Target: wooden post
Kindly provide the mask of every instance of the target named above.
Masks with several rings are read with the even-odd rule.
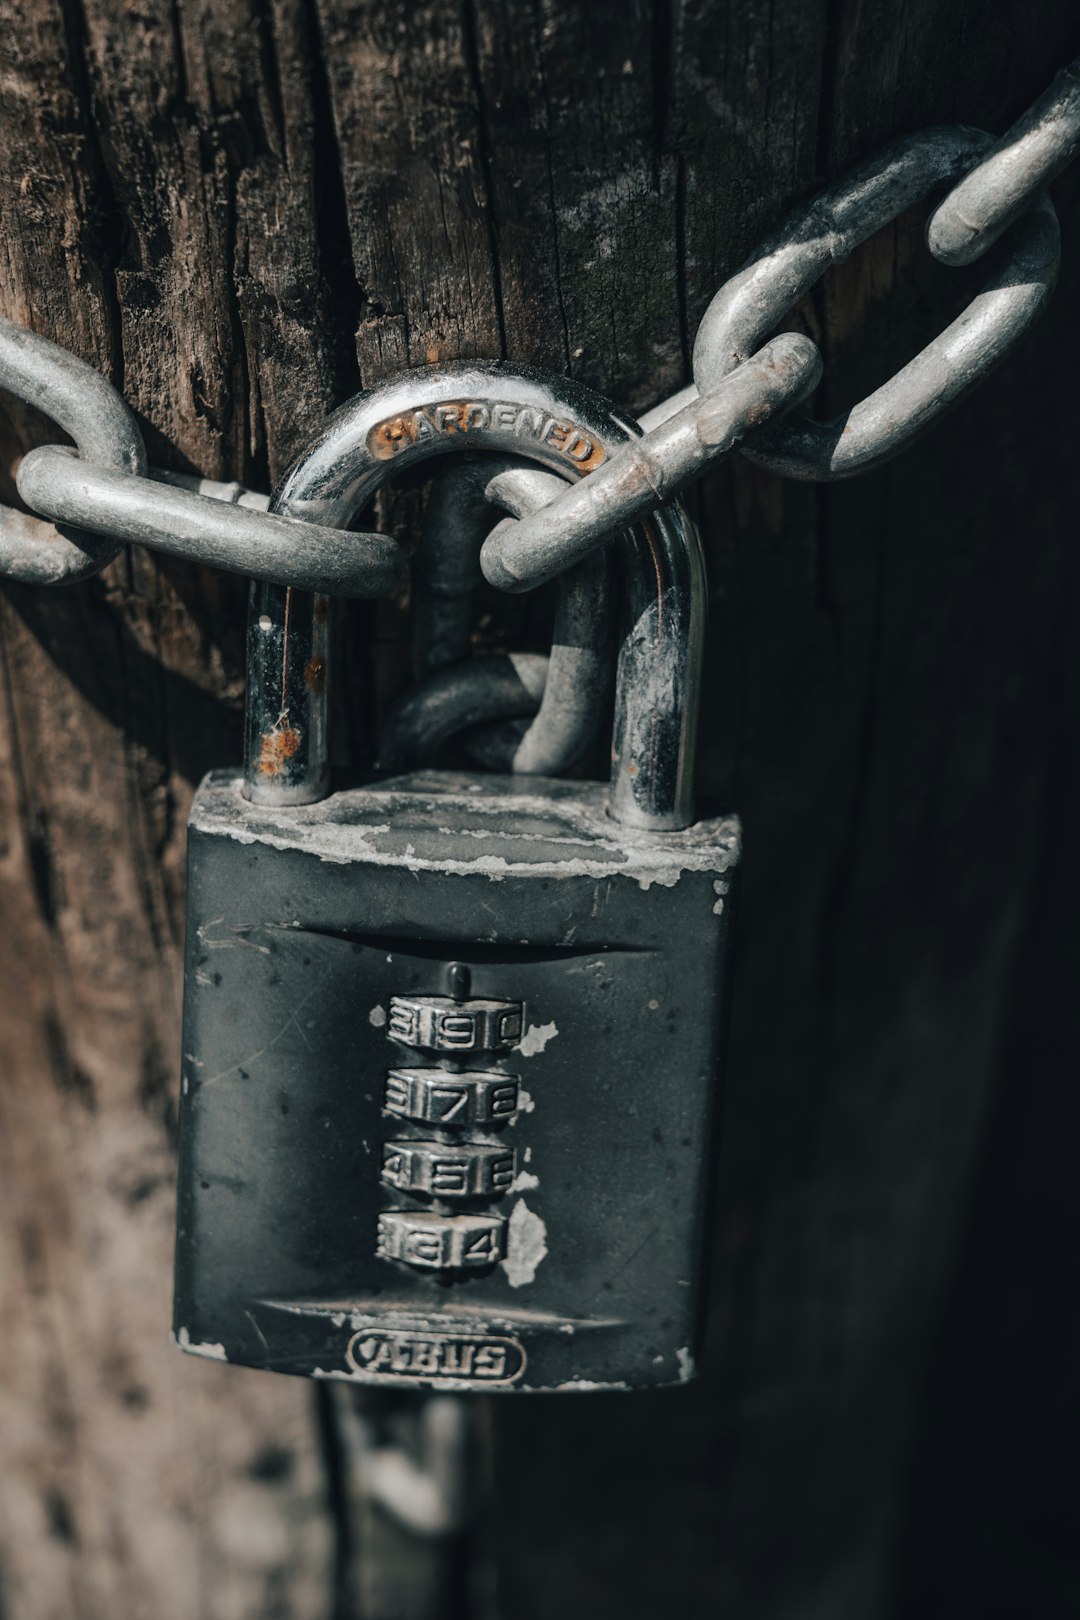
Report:
[[[966,1192],[1026,949],[1047,905],[1041,837],[1076,688],[1076,405],[1052,381],[1079,362],[1076,183],[1063,179],[1064,271],[1051,314],[1002,370],[926,442],[883,471],[831,489],[781,482],[736,459],[699,491],[715,601],[700,780],[744,814],[747,848],[709,1354],[701,1382],[678,1395],[492,1402],[477,1611],[525,1620],[581,1617],[872,1620],[884,1614],[913,1415],[930,1332],[963,1226]],[[636,411],[684,383],[694,329],[713,291],[788,206],[901,132],[953,119],[1003,130],[1080,44],[1068,7],[972,0],[597,3],[420,0],[408,7],[362,0],[17,1],[6,47],[0,168],[0,310],[91,360],[124,390],[157,463],[267,485],[331,405],[398,368],[459,356],[499,356],[567,371]],[[343,1562],[363,1557],[330,1422],[307,1384],[184,1359],[168,1343],[185,813],[200,774],[240,756],[244,584],[138,553],[65,593],[5,588],[0,601],[0,1431],[2,1607],[20,1620],[234,1620],[356,1614],[393,1620]],[[980,277],[931,264],[907,215],[826,280],[797,316],[822,345],[833,411],[902,363],[964,304]],[[399,610],[353,610],[352,705],[369,704],[379,638],[401,639]],[[15,407],[4,418],[8,465],[50,429]]]

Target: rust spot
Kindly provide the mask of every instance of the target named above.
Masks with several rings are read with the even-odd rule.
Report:
[[[369,446],[373,454],[380,460],[390,459],[414,441],[415,435],[412,423],[407,417],[400,416],[383,421],[376,425],[369,434]]]
[[[267,776],[275,776],[281,774],[287,762],[298,752],[301,742],[301,733],[292,727],[276,727],[262,736],[258,766],[260,773]]]
[[[305,666],[304,677],[307,688],[313,692],[320,693],[325,689],[327,672],[325,660],[319,657],[314,656],[309,658]]]

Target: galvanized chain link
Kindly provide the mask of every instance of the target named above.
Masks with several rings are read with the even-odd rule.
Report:
[[[28,584],[51,585],[72,583],[102,570],[128,541],[242,574],[332,594],[370,598],[389,594],[402,583],[406,569],[403,554],[392,538],[380,535],[354,535],[266,512],[269,498],[235,485],[147,469],[145,449],[136,419],[115,389],[91,366],[44,338],[0,318],[0,387],[39,409],[71,435],[78,449],[43,445],[24,456],[17,473],[18,492],[37,518],[0,505],[0,575]]]
[[[694,348],[694,383],[642,418],[643,437],[621,447],[579,483],[562,487],[547,504],[498,522],[482,547],[481,568],[501,590],[524,591],[563,572],[734,449],[782,475],[815,480],[852,476],[891,457],[974,386],[1008,353],[1042,310],[1054,285],[1060,249],[1056,215],[1043,189],[1080,150],[1080,59],[1064,69],[1049,89],[1000,140],[963,126],[931,129],[903,138],[796,210],[714,297],[702,321]],[[404,578],[402,551],[387,535],[352,533],[263,509],[267,501],[235,485],[213,485],[147,470],[139,427],[119,395],[91,367],[40,337],[0,320],[0,386],[47,413],[75,439],[77,452],[47,445],[26,455],[17,475],[18,492],[38,518],[0,508],[0,575],[42,585],[80,580],[104,567],[125,540],[262,579],[326,593],[368,597],[390,594]],[[908,207],[942,184],[951,188],[930,216],[926,237],[931,253],[945,265],[971,264],[1012,225],[1010,252],[962,316],[871,396],[829,423],[794,414],[823,374],[821,357],[810,339],[791,332],[765,341],[825,271]]]

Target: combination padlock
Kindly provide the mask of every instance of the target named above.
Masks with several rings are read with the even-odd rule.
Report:
[[[623,582],[611,784],[427,769],[326,793],[327,602],[290,589],[252,587],[246,769],[213,773],[201,784],[191,813],[175,1329],[184,1349],[255,1367],[373,1384],[509,1391],[628,1389],[682,1382],[693,1376],[707,1195],[712,1167],[726,947],[740,836],[735,818],[693,820],[691,777],[703,635],[704,577],[697,533],[679,505],[670,502],[612,543]],[[599,398],[564,379],[470,362],[412,373],[353,401],[331,419],[276,492],[274,508],[345,528],[388,474],[452,448],[509,451],[575,479],[637,431]]]

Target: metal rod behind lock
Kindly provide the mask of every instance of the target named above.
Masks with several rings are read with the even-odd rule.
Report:
[[[332,416],[297,459],[275,492],[270,510],[345,529],[385,480],[414,463],[452,450],[491,449],[525,456],[575,482],[640,430],[602,398],[568,379],[494,363],[460,362],[407,373],[350,401]],[[705,572],[697,530],[678,501],[670,501],[626,531],[619,543],[625,583],[614,722],[610,812],[623,825],[674,831],[693,822],[692,784],[705,619]],[[255,803],[285,806],[313,802],[329,791],[326,714],[328,695],[327,599],[291,588],[254,583],[249,621],[245,793]]]

